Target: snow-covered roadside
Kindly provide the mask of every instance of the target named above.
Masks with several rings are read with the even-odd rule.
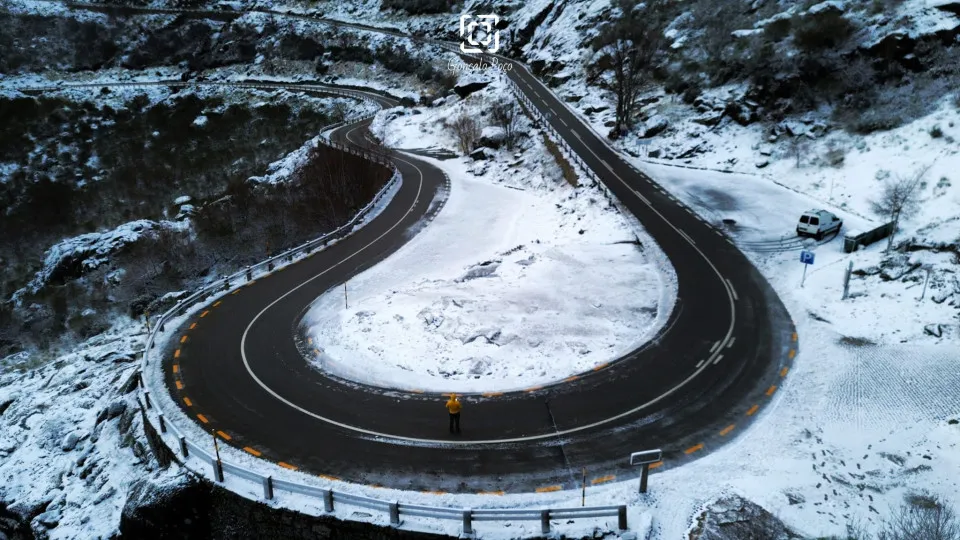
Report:
[[[568,186],[537,135],[522,140],[516,151],[499,150],[493,160],[430,160],[448,175],[452,189],[444,211],[394,255],[347,283],[347,308],[340,288],[319,297],[305,317],[306,333],[320,352],[316,366],[339,376],[373,385],[435,391],[499,391],[540,385],[585,371],[616,358],[645,342],[659,327],[672,308],[675,292],[674,277],[652,240],[636,231],[596,190]],[[462,101],[404,114],[396,110],[380,113],[373,129],[391,146],[403,148],[447,148],[455,145],[443,123],[464,110],[482,122],[482,107],[505,90],[499,83]]]
[[[748,253],[784,301],[799,329],[800,353],[770,407],[736,441],[692,463],[651,478],[651,496],[636,503],[652,512],[661,538],[681,538],[689,528],[692,516],[710,501],[732,491],[762,505],[794,529],[812,536],[845,533],[846,524],[861,520],[873,531],[903,500],[904,494],[927,492],[959,505],[956,449],[960,443],[960,429],[946,421],[960,417],[959,377],[960,351],[955,338],[924,335],[924,325],[934,321],[956,326],[957,307],[931,301],[932,289],[921,303],[916,283],[853,277],[850,300],[842,301],[842,280],[847,261],[853,261],[855,269],[874,265],[883,255],[884,241],[851,254],[843,254],[840,239],[812,248],[818,256],[801,289],[802,268],[796,251],[781,253]],[[756,177],[642,164],[647,173],[708,220],[722,227],[724,218],[737,222],[728,230],[737,241],[779,237],[792,229],[795,216],[783,209],[803,209],[815,204],[808,197]],[[913,255],[939,260],[941,271],[957,265],[948,255],[918,252]],[[835,209],[851,226],[866,227],[865,220]]]
[[[920,212],[903,222],[898,238],[920,245],[960,245],[960,190],[952,177],[960,164],[957,146],[958,111],[946,102],[938,112],[895,130],[860,138],[838,133],[807,142],[797,167],[797,155],[785,144],[774,145],[761,128],[726,125],[711,131],[679,116],[677,133],[656,138],[649,146],[638,146],[636,137],[614,144],[636,156],[627,158],[715,225],[726,229],[768,278],[790,311],[800,335],[800,353],[773,401],[755,424],[730,444],[693,463],[653,476],[651,495],[638,499],[629,483],[609,487],[654,516],[656,538],[686,538],[695,516],[711,501],[734,492],[762,505],[796,531],[812,536],[847,534],[846,525],[860,521],[873,533],[909,495],[928,493],[959,506],[956,452],[960,441],[958,388],[960,295],[953,282],[960,265],[956,252],[925,249],[900,255],[884,253],[885,240],[852,254],[843,254],[841,239],[810,248],[816,252],[816,264],[809,269],[802,289],[799,252],[751,253],[750,242],[793,236],[798,213],[810,208],[827,208],[845,219],[845,231],[870,229],[883,222],[869,208],[886,178],[909,175],[930,164],[921,191]],[[646,157],[647,150],[701,144],[708,152],[682,160],[661,165]],[[843,276],[849,262],[854,264],[849,299],[841,301]],[[599,133],[607,132],[601,116],[594,115],[590,124]],[[813,129],[814,121],[792,124],[793,130]],[[603,106],[586,98],[577,107]],[[931,269],[928,287],[924,294],[925,268]],[[720,171],[743,170],[738,175]]]
[[[0,500],[8,503],[8,509],[30,522],[36,536],[54,539],[110,537],[116,531],[129,486],[137,478],[158,475],[158,466],[142,436],[141,420],[132,391],[135,387],[134,376],[146,334],[142,324],[127,320],[117,322],[111,330],[95,337],[39,368],[21,373],[15,368],[19,364],[40,361],[24,355],[3,359],[0,381]]]

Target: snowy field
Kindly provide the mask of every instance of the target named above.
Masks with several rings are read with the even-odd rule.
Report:
[[[929,289],[923,302],[915,284],[869,278],[852,279],[849,300],[841,301],[843,272],[848,261],[854,261],[854,269],[877,264],[883,257],[884,241],[852,254],[843,254],[840,239],[812,248],[818,256],[801,289],[802,268],[796,251],[757,254],[746,250],[780,295],[795,321],[800,339],[800,353],[770,407],[734,442],[689,465],[652,476],[650,497],[638,499],[628,482],[620,492],[651,512],[659,538],[682,538],[693,516],[712,500],[729,493],[739,494],[767,509],[797,531],[810,536],[844,534],[846,525],[860,520],[872,530],[911,494],[933,493],[956,505],[960,504],[957,450],[960,443],[960,428],[946,421],[960,418],[960,349],[955,338],[924,335],[924,326],[934,321],[956,326],[958,309],[947,302],[936,304]],[[640,164],[651,176],[709,220],[732,219],[742,226],[732,234],[738,240],[783,234],[793,227],[792,217],[779,209],[804,209],[816,203],[808,197],[758,177]],[[863,227],[870,223],[834,208],[850,226]],[[948,257],[919,251],[912,256],[930,260]]]
[[[321,352],[314,362],[321,369],[352,380],[378,386],[433,391],[502,391],[554,382],[612,360],[644,343],[659,327],[672,308],[675,292],[674,277],[657,246],[635,226],[623,218],[594,190],[567,185],[538,138],[524,140],[517,151],[499,150],[494,161],[430,160],[448,175],[452,187],[445,208],[397,253],[347,283],[347,308],[342,288],[333,289],[318,299],[305,317],[306,333]],[[395,111],[384,111],[374,129],[391,145],[406,148],[451,148],[452,142],[441,122],[464,106],[475,114],[484,96],[475,95],[460,103],[397,117]]]

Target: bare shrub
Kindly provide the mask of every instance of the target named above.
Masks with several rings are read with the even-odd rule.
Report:
[[[902,505],[885,524],[883,529],[877,534],[877,540],[960,540],[960,525],[952,508],[946,505],[936,497],[922,497]]]
[[[481,135],[481,129],[476,121],[466,113],[462,113],[450,123],[450,127],[457,139],[459,149],[463,154],[467,154],[474,150]]]
[[[789,155],[795,158],[796,168],[800,168],[802,158],[806,155],[809,150],[809,139],[803,135],[798,135],[789,140]]]
[[[500,127],[504,132],[505,137],[504,142],[508,149],[512,149],[514,144],[521,113],[518,104],[511,98],[498,101],[494,103],[490,110],[492,119],[495,126]]]
[[[886,182],[883,187],[879,198],[871,202],[872,211],[893,223],[893,230],[889,236],[887,249],[892,247],[895,235],[901,218],[909,217],[918,209],[919,188],[922,180],[930,167],[929,165],[918,170],[910,176],[898,176]]]

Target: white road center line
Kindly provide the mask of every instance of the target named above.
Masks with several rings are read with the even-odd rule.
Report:
[[[722,359],[723,357],[722,353],[721,355],[719,355],[713,363],[715,365],[719,363]]]
[[[731,281],[727,278],[725,280],[734,299],[736,301],[738,300],[738,296],[733,286]]]
[[[736,338],[734,337],[732,337],[727,345],[727,347],[728,349],[732,347],[734,344]]]
[[[713,353],[714,353],[720,344],[722,342],[718,341],[714,343],[710,350],[711,355]]]
[[[695,369],[698,369],[704,364],[705,360],[700,360],[696,365]]]
[[[632,189],[632,190],[637,197],[642,201],[649,206],[652,206],[649,200],[638,192],[638,191]]]

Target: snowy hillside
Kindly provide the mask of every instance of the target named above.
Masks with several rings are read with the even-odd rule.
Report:
[[[574,188],[565,181],[556,162],[547,154],[541,134],[524,119],[517,131],[524,134],[514,149],[488,150],[483,159],[468,157],[435,162],[450,178],[451,192],[443,212],[396,254],[347,283],[348,307],[344,307],[343,291],[335,288],[317,300],[305,318],[306,334],[318,354],[316,367],[366,384],[432,391],[500,391],[544,384],[592,369],[638,347],[658,330],[672,309],[677,287],[672,269],[653,241],[611,207],[596,189]],[[450,151],[458,146],[449,124],[463,114],[482,120],[491,103],[510,97],[502,80],[461,100],[452,95],[438,106],[378,112],[373,131],[390,146],[411,150]]]

